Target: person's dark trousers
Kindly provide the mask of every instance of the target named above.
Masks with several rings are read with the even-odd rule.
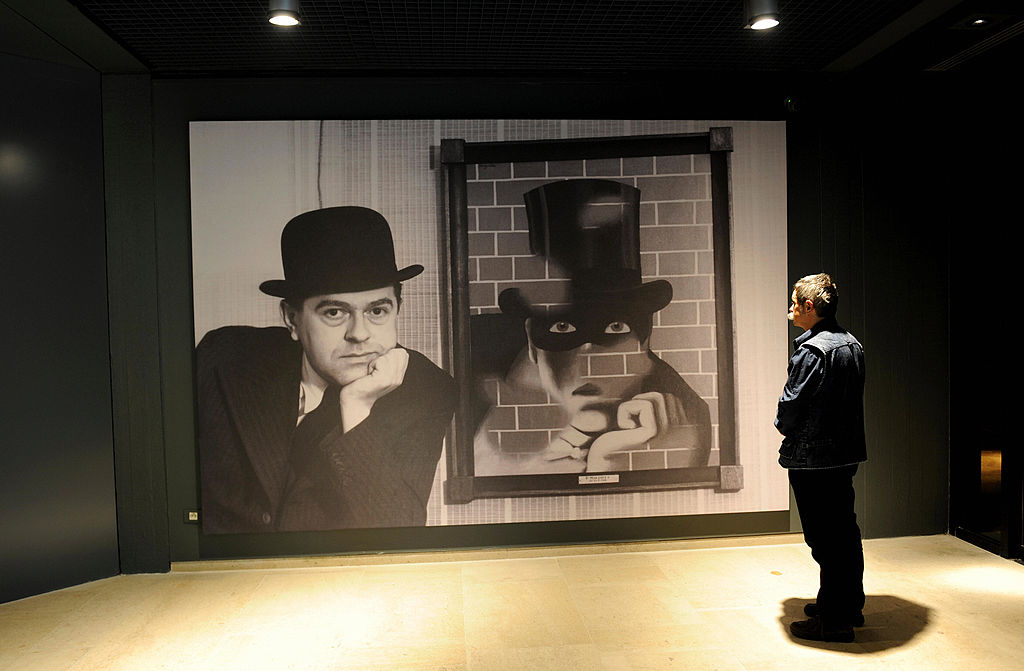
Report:
[[[860,531],[854,510],[854,495],[853,480],[858,464],[838,468],[816,469],[792,469],[788,471],[803,528],[804,538],[820,568],[820,586],[817,599],[819,617],[826,626],[833,624],[846,625],[862,611],[865,601],[863,586],[864,562]]]

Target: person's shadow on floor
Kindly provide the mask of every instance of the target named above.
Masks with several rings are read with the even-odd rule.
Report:
[[[927,628],[931,612],[928,607],[891,595],[867,595],[864,610],[865,625],[854,629],[855,637],[854,643],[842,643],[811,641],[796,638],[789,632],[789,625],[792,621],[807,619],[803,609],[812,599],[789,598],[782,603],[782,612],[779,621],[787,637],[795,643],[815,648],[839,650],[856,653],[875,652],[905,645]]]

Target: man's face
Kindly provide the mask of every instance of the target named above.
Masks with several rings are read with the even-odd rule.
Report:
[[[788,318],[796,326],[804,330],[810,329],[814,324],[816,320],[816,314],[813,307],[808,311],[807,306],[800,304],[797,298],[796,290],[794,290],[791,296],[791,303],[789,311]]]
[[[611,312],[567,314],[549,318],[531,318],[526,322],[531,356],[537,364],[542,385],[556,403],[564,407],[572,419],[584,410],[595,410],[605,414],[613,412],[618,403],[639,393],[643,377],[651,371],[652,365],[647,353],[647,341],[640,342],[637,320],[633,315],[622,315]]]
[[[306,298],[298,311],[285,303],[282,308],[284,318],[293,338],[301,343],[307,359],[314,370],[327,382],[343,386],[367,375],[370,363],[397,345],[397,318],[399,307],[393,286],[382,288],[358,292],[327,294]]]

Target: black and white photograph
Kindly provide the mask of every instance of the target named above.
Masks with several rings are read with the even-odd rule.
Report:
[[[325,120],[285,122],[192,122],[190,126],[198,458],[204,533],[248,533],[582,519],[786,509],[785,481],[764,468],[774,448],[752,400],[775,392],[755,381],[769,349],[785,342],[781,334],[740,334],[735,321],[757,318],[763,274],[785,276],[784,126],[770,122]]]
[[[297,215],[285,225],[280,239],[284,279],[270,279],[258,285],[261,293],[280,299],[281,327],[226,326],[206,333],[196,349],[202,491],[205,529],[210,532],[275,531],[422,525],[433,476],[454,407],[455,390],[451,378],[419,352],[399,345],[397,325],[401,315],[402,284],[424,271],[420,264],[397,268],[389,224],[377,211],[357,206],[321,208]]]

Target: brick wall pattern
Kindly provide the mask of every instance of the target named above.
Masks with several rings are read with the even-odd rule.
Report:
[[[467,165],[470,314],[498,312],[497,297],[507,287],[517,286],[535,302],[551,308],[563,302],[569,279],[552,263],[531,254],[523,193],[545,183],[570,178],[601,178],[624,182],[641,190],[640,221],[641,265],[644,282],[662,278],[673,284],[673,301],[655,315],[650,350],[673,367],[708,404],[711,410],[713,441],[709,465],[718,465],[717,364],[710,164],[708,154],[691,155]],[[548,445],[569,420],[565,413],[543,390],[514,388],[496,377],[482,381],[493,406],[487,425],[491,444],[498,446],[504,463],[532,463],[530,472],[537,472],[536,453]],[[684,453],[670,449],[645,449],[617,454],[615,471],[679,467],[685,460]],[[630,373],[642,351],[632,350],[591,359],[591,374],[621,375]],[[476,475],[499,474],[478,471]],[[552,471],[561,467],[553,461]]]

